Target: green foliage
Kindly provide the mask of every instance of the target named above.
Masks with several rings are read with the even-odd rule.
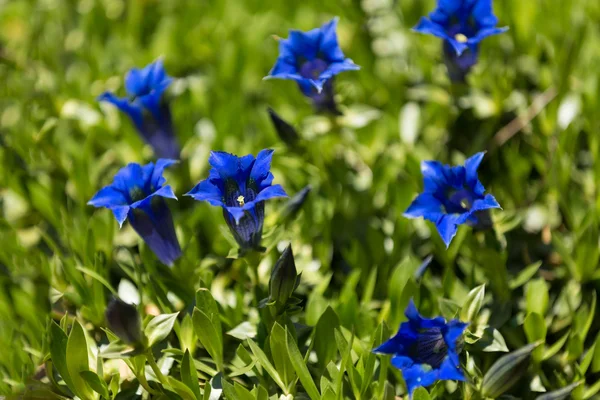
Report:
[[[411,297],[425,316],[468,321],[461,361],[468,383],[442,382],[414,391],[413,400],[505,398],[594,400],[600,394],[600,322],[598,316],[600,205],[600,79],[596,71],[600,57],[600,4],[596,1],[495,0],[494,7],[501,23],[511,30],[482,44],[479,62],[464,85],[454,85],[447,79],[439,39],[414,34],[409,29],[433,7],[434,1],[265,1],[51,0],[0,0],[0,395],[48,399],[122,399],[137,398],[206,400],[229,399],[390,399],[408,396],[401,372],[386,357],[370,351],[395,334]],[[123,76],[130,67],[140,67],[163,55],[167,71],[176,78],[168,94],[178,138],[183,147],[181,162],[165,173],[180,201],[169,202],[184,255],[170,268],[162,265],[127,223],[120,230],[109,210],[96,210],[85,204],[124,164],[155,159],[124,114],[95,100],[105,89],[123,94]],[[267,204],[262,253],[237,254],[220,210],[181,196],[208,174],[207,155],[211,149],[253,155],[263,148],[274,148],[273,174],[291,198]],[[419,162],[429,159],[455,164],[486,149],[479,179],[504,208],[491,213],[493,229],[482,231],[462,226],[447,250],[431,223],[401,216],[422,185]],[[286,37],[288,29],[310,30],[338,14],[340,46],[362,69],[336,77],[337,100],[344,116],[316,115],[292,81],[262,81],[278,56],[275,36]],[[143,321],[145,343],[128,346],[106,327],[105,308],[113,295],[135,304]]]

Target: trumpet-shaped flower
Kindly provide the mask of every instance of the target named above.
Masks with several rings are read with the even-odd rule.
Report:
[[[313,99],[315,106],[318,110],[328,109],[336,112],[333,96],[333,77],[341,72],[361,69],[350,59],[345,57],[338,43],[336,31],[338,18],[334,18],[320,27],[306,32],[295,30],[290,30],[288,39],[279,39],[279,56],[274,66],[266,78],[289,79],[297,82],[303,94]]]
[[[393,355],[392,360],[392,365],[401,370],[410,395],[419,386],[429,386],[440,380],[453,380],[466,381],[465,377],[460,367],[459,356],[463,342],[462,335],[468,324],[455,320],[447,322],[441,317],[430,319],[422,317],[411,300],[405,312],[408,321],[402,323],[396,335],[375,349],[374,352]]]
[[[178,161],[160,158],[155,164],[151,162],[143,166],[132,162],[118,171],[113,180],[112,184],[101,189],[88,203],[89,205],[108,208],[112,211],[120,226],[128,219],[135,231],[139,234],[149,247],[164,264],[171,265],[182,254],[175,231],[171,213],[164,199],[167,198],[176,199],[171,187],[165,184],[166,180],[162,175],[165,168]]]
[[[277,197],[288,197],[281,185],[272,185],[273,177],[270,168],[273,150],[262,150],[255,158],[252,154],[240,157],[224,152],[212,152],[209,158],[210,170],[208,179],[200,182],[187,194],[196,200],[205,201],[214,206],[222,207],[225,219],[234,237],[242,249],[258,248],[262,237],[264,217],[264,201]]]
[[[464,166],[454,166],[444,165],[436,161],[425,161],[421,163],[424,185],[424,192],[418,195],[403,215],[409,218],[415,218],[422,217],[435,223],[437,229],[447,247],[456,234],[458,225],[465,224],[476,225],[478,221],[477,212],[483,210],[501,207],[491,194],[485,194],[485,189],[478,177],[477,170],[484,156],[484,152],[480,152],[466,160]]]
[[[172,82],[172,78],[167,75],[164,69],[162,60],[160,59],[142,69],[132,68],[125,77],[125,87],[128,97],[120,98],[109,92],[103,93],[97,100],[109,102],[129,116],[137,130],[144,140],[151,145],[158,157],[179,159],[180,148],[173,130],[170,108],[163,95]]]
[[[428,18],[422,17],[418,24],[414,27],[415,31],[426,34],[431,34],[444,40],[444,58],[452,80],[463,80],[469,71],[477,62],[480,42],[487,37],[504,32],[509,28],[500,28],[496,27],[498,20],[493,13],[492,0],[438,0],[437,8],[430,14]]]

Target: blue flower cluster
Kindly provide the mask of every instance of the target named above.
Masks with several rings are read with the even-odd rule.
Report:
[[[163,176],[163,171],[178,161],[180,149],[173,127],[169,103],[164,95],[174,79],[166,73],[161,59],[144,68],[130,70],[125,79],[126,97],[120,98],[109,92],[100,95],[99,100],[114,104],[130,118],[138,132],[160,158],[145,165],[131,163],[117,172],[111,184],[103,188],[89,202],[90,206],[110,208],[121,227],[126,219],[163,264],[172,265],[182,254],[171,212],[165,200],[177,198]],[[259,249],[265,216],[265,200],[288,196],[280,184],[273,185],[274,175],[270,172],[273,150],[262,150],[257,154],[240,157],[224,152],[211,152],[208,162],[211,167],[208,178],[200,182],[185,195],[222,208],[225,222],[242,250]],[[457,320],[447,322],[441,317],[430,319],[422,317],[412,300],[405,312],[407,320],[401,324],[397,334],[373,351],[392,355],[392,364],[401,370],[410,395],[418,386],[428,386],[439,380],[466,380],[459,361],[463,333],[468,325]],[[477,225],[482,211],[501,207],[491,194],[486,194],[477,172],[485,153],[478,153],[464,161],[464,166],[448,166],[436,161],[424,161],[421,165],[424,189],[403,214],[409,218],[422,217],[434,223],[444,243],[449,246],[460,224]],[[290,30],[288,39],[279,39],[279,58],[266,78],[286,79],[295,81],[303,94],[311,100],[317,111],[339,113],[334,97],[334,77],[342,72],[361,68],[344,55],[339,45],[336,31],[338,19],[334,18],[319,28],[305,32]],[[444,40],[443,52],[449,75],[453,81],[463,81],[478,59],[480,42],[486,37],[504,32],[508,28],[498,28],[492,9],[492,0],[438,0],[437,8],[426,18],[422,18],[414,29],[419,32],[433,35]]]

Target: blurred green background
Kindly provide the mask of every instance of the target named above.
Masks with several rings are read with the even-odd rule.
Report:
[[[291,196],[309,184],[313,189],[296,218],[283,220],[286,201],[269,203],[265,239],[269,251],[260,264],[264,283],[283,243],[292,242],[303,283],[298,290],[305,301],[301,322],[313,326],[328,304],[336,310],[342,326],[367,339],[381,320],[395,331],[410,296],[420,300],[424,314],[440,314],[440,297],[461,304],[469,290],[485,282],[487,315],[512,349],[537,339],[523,331],[524,319],[535,311],[545,323],[547,348],[567,335],[551,361],[543,360],[532,373],[548,391],[581,378],[574,367],[595,341],[600,321],[586,322],[594,312],[599,280],[600,84],[600,2],[593,0],[501,0],[493,4],[501,26],[510,26],[508,33],[484,40],[479,61],[464,87],[453,86],[446,76],[439,39],[416,34],[409,29],[434,7],[434,0],[291,1],[0,0],[0,367],[0,393],[22,392],[31,376],[44,377],[43,362],[48,350],[46,331],[50,319],[77,315],[92,331],[104,325],[103,314],[109,293],[89,271],[104,278],[116,288],[124,277],[139,287],[144,304],[158,304],[162,312],[189,307],[197,287],[209,287],[227,312],[230,328],[253,317],[236,260],[226,259],[231,247],[221,210],[180,196],[206,176],[209,150],[222,150],[242,155],[274,147],[273,174]],[[162,55],[168,74],[177,78],[169,93],[177,135],[183,145],[182,163],[166,173],[180,201],[169,201],[185,255],[172,271],[164,271],[126,223],[121,232],[110,211],[90,207],[85,204],[125,163],[153,161],[152,150],[142,142],[127,118],[111,106],[94,101],[105,89],[124,95],[123,78],[128,68],[144,66]],[[430,223],[402,218],[402,213],[421,187],[420,161],[430,158],[454,164],[483,149],[487,151],[479,178],[504,208],[493,212],[494,231],[478,232],[463,226],[447,251]],[[292,81],[264,80],[279,52],[273,34],[286,38],[288,29],[309,30],[336,16],[340,17],[338,32],[341,49],[363,69],[341,74],[335,82],[343,117],[317,116]],[[269,106],[297,128],[304,141],[300,149],[287,147],[277,135],[266,112]],[[422,278],[412,278],[411,273],[428,254],[435,257]],[[592,385],[600,368],[600,351],[592,369],[582,375]],[[490,354],[477,366],[485,370],[497,356]]]

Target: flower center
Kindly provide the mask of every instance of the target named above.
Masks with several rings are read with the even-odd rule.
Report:
[[[144,199],[146,196],[147,198],[146,194],[142,188],[136,186],[130,189],[129,194],[133,203],[134,202]]]
[[[461,33],[458,33],[454,35],[455,40],[460,43],[464,43],[468,42],[468,37],[465,35]]]
[[[322,72],[323,72],[327,69],[328,65],[324,60],[317,58],[316,59],[302,63],[299,71],[301,76],[305,78],[312,79],[318,79]]]
[[[236,200],[239,204],[240,208],[241,207],[245,205],[245,199],[243,195],[239,195],[241,196],[238,196]]]
[[[448,353],[448,347],[445,341],[440,328],[432,328],[428,329],[424,329],[420,331],[416,342],[412,349],[411,349],[414,355],[414,359],[420,362],[428,365],[432,368],[439,368]]]

